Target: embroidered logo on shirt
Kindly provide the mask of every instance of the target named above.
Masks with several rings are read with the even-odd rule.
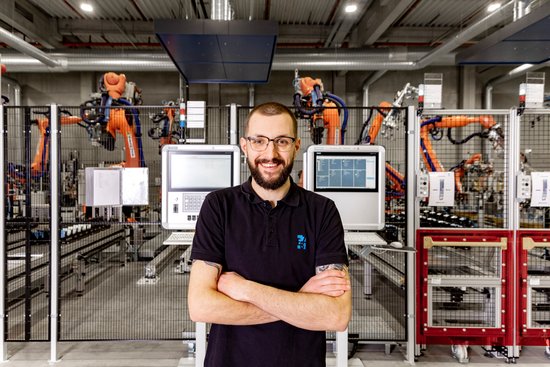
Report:
[[[303,235],[299,234],[298,236],[297,234],[297,249],[300,250],[306,250],[306,245],[307,245],[306,241],[306,237]]]

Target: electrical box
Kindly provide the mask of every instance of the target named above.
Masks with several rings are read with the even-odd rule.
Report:
[[[531,176],[522,172],[520,172],[517,176],[517,198],[520,199],[529,199],[531,196]]]
[[[425,198],[429,196],[429,175],[424,172],[417,175],[417,197],[421,198]]]

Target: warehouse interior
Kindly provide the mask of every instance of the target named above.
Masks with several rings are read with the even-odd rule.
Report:
[[[381,199],[382,227],[368,230],[381,238],[382,245],[346,238],[353,295],[352,318],[345,334],[327,331],[327,365],[376,366],[508,363],[526,366],[547,366],[550,353],[550,166],[547,157],[550,152],[550,88],[544,82],[550,67],[550,0],[301,0],[3,0],[0,4],[0,61],[1,65],[3,186],[0,249],[2,255],[0,313],[4,316],[0,360],[8,366],[201,366],[202,330],[190,318],[187,311],[191,240],[169,244],[174,230],[165,225],[165,151],[171,145],[237,145],[251,107],[269,101],[285,104],[297,115],[301,152],[315,152],[315,146],[383,146]],[[298,183],[300,174],[309,175],[307,158],[298,154],[291,176]],[[330,105],[317,106],[301,83],[312,83]],[[240,184],[251,174],[241,153],[239,160]],[[358,201],[352,215],[370,212],[372,206]]]

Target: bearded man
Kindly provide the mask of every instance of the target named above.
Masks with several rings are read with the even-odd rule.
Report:
[[[213,192],[207,196],[201,209],[192,248],[193,261],[188,292],[189,315],[193,321],[212,323],[204,366],[225,367],[326,366],[326,330],[344,331],[351,317],[351,291],[347,255],[344,243],[344,232],[339,213],[331,200],[295,185],[290,175],[301,142],[297,135],[297,122],[292,112],[280,103],[270,102],[255,107],[249,114],[240,144],[252,176],[242,185]]]

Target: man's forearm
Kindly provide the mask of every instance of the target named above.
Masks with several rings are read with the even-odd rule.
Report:
[[[252,304],[235,300],[218,291],[217,286],[217,265],[201,261],[193,262],[188,292],[188,303],[191,320],[198,322],[205,322],[222,324],[241,325],[252,325],[273,322],[278,320],[277,318],[260,309]]]
[[[277,318],[250,303],[237,301],[215,290],[208,290],[191,302],[195,305],[190,306],[191,317],[193,321],[233,325],[251,325],[260,324],[278,321]]]
[[[338,331],[345,330],[351,316],[351,292],[347,291],[342,296],[336,297],[332,297],[321,294],[305,293],[298,293],[290,292],[248,281],[244,295],[244,301],[251,303],[267,313],[275,316],[280,319],[297,327],[310,330],[334,330]]]

